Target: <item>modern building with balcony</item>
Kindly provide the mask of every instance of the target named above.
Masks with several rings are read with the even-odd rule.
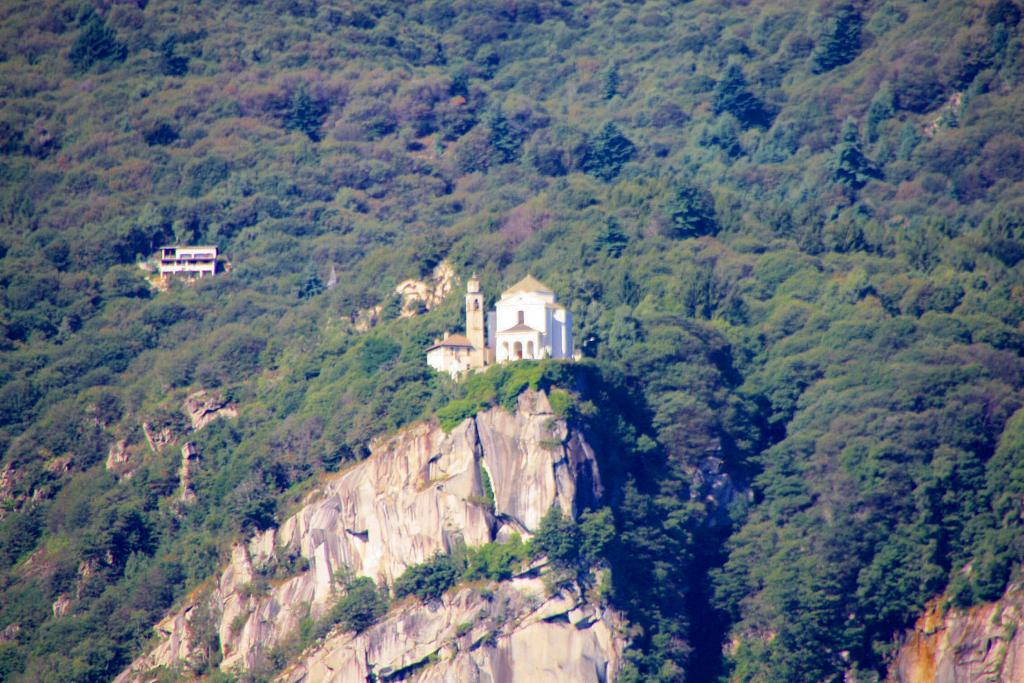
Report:
[[[215,275],[217,271],[218,248],[214,246],[164,246],[160,248],[159,263],[159,272],[161,276],[165,280],[173,276],[179,276],[189,278],[200,278]]]

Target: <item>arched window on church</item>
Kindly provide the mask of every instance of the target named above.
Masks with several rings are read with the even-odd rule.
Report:
[[[474,299],[473,304],[473,309],[474,311],[478,311],[480,307],[480,303],[479,300]]]
[[[518,324],[522,325],[525,321],[524,311],[519,311],[517,312]]]

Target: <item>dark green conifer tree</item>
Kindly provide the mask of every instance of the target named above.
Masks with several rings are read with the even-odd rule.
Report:
[[[880,125],[895,114],[895,99],[892,90],[887,83],[883,83],[869,105],[866,123],[866,134],[869,142],[878,141]]]
[[[99,16],[91,12],[83,24],[81,30],[69,53],[69,59],[78,71],[86,71],[98,62],[105,61],[117,62],[125,59],[127,52],[126,46],[118,41],[115,32],[107,26]]]
[[[307,299],[321,294],[325,289],[324,284],[314,268],[310,267],[307,271],[301,284],[298,291],[298,298],[303,299]]]
[[[618,221],[614,217],[610,217],[605,226],[597,241],[598,250],[603,254],[613,258],[619,258],[623,250],[628,242],[628,238],[619,225]]]
[[[851,4],[845,4],[837,9],[836,13],[829,21],[825,31],[819,40],[816,48],[812,56],[812,69],[814,73],[823,73],[850,62],[856,57],[860,50],[861,44],[860,34],[862,25],[862,19],[858,11]]]
[[[513,128],[500,107],[495,107],[490,113],[486,122],[488,129],[488,143],[493,153],[494,161],[500,164],[513,162],[519,159],[522,143],[522,136]]]
[[[682,301],[685,314],[689,317],[694,318],[710,319],[716,308],[719,296],[717,281],[712,263],[702,263],[687,273],[683,284]]]
[[[1020,9],[1013,0],[997,0],[988,7],[986,14],[986,20],[990,25],[995,26],[1001,24],[1008,27],[1012,27],[1019,23],[1022,15]]]
[[[898,160],[909,161],[914,151],[922,139],[915,126],[911,122],[907,122],[901,131],[896,152]]]
[[[859,133],[856,123],[850,118],[844,124],[840,142],[836,149],[836,156],[833,162],[833,177],[835,181],[855,189],[863,187],[869,179],[878,176],[878,172],[873,162],[866,157],[862,151]]]
[[[602,87],[602,95],[604,100],[611,100],[617,93],[620,82],[619,67],[617,63],[613,63],[603,72]]]
[[[747,82],[739,66],[732,63],[727,69],[723,77],[716,86],[714,93],[713,110],[716,115],[731,113],[743,126],[765,126],[771,123],[771,115],[761,101],[748,90]]]
[[[634,143],[625,136],[614,123],[608,122],[591,142],[582,165],[584,172],[606,181],[614,179],[621,171],[623,165],[635,156],[636,150]]]
[[[293,93],[284,116],[284,127],[289,130],[297,130],[306,134],[312,140],[317,142],[320,138],[320,127],[327,112],[326,104],[309,94],[307,86],[303,84]]]
[[[184,76],[188,71],[188,57],[180,55],[176,53],[177,37],[172,35],[165,39],[160,46],[160,72],[165,75],[172,76]]]
[[[708,190],[684,181],[676,186],[663,206],[662,211],[664,217],[663,234],[668,237],[680,239],[716,234],[718,227],[714,205],[714,199]]]

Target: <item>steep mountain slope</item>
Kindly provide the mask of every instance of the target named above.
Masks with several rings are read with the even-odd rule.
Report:
[[[545,514],[554,506],[572,515],[597,504],[603,489],[594,454],[581,435],[556,418],[544,392],[519,394],[514,415],[497,407],[462,422],[447,435],[438,425],[419,424],[375,444],[369,457],[331,480],[277,529],[270,529],[233,549],[231,561],[213,590],[201,593],[160,624],[161,644],[130,667],[145,680],[152,669],[199,668],[214,658],[223,670],[266,672],[274,669],[270,653],[299,632],[303,619],[323,620],[344,591],[342,577],[351,572],[390,585],[409,567],[464,546],[472,547],[537,531]],[[335,670],[333,680],[363,680],[377,668],[379,674],[419,667],[474,629],[483,652],[463,661],[454,655],[439,680],[473,669],[504,670],[500,680],[526,680],[545,671],[563,680],[609,680],[618,669],[624,642],[616,615],[600,616],[604,609],[536,578],[521,578],[484,598],[480,588],[456,593],[436,604],[397,607],[397,614],[357,638],[341,633],[321,644],[303,668],[313,680],[324,680],[323,670]],[[276,569],[303,566],[293,577],[266,582]],[[524,648],[537,649],[536,660],[516,661]],[[559,619],[575,609],[580,614],[567,629]],[[131,671],[116,680],[136,680]],[[208,652],[209,642],[217,643],[217,652]],[[491,490],[485,496],[484,476]]]
[[[1013,587],[1000,599],[988,604],[967,609],[944,610],[940,603],[932,603],[916,623],[905,644],[895,658],[888,680],[900,683],[979,683],[983,681],[1014,681],[1024,679],[1024,635],[1019,628],[1022,621],[1022,594],[1019,585]]]
[[[610,568],[610,602],[631,623],[621,680],[869,680],[887,675],[895,640],[939,594],[959,609],[999,598],[1021,567],[1024,304],[1024,155],[1022,10],[1016,0],[816,2],[557,2],[545,0],[430,2],[75,2],[12,0],[0,7],[0,676],[20,681],[108,681],[141,654],[153,624],[219,572],[239,540],[277,528],[319,483],[366,457],[372,440],[435,414],[447,426],[495,405],[511,406],[524,385],[543,386],[595,439],[613,533],[591,565]],[[457,386],[427,370],[421,354],[432,338],[461,325],[459,296],[406,308],[394,288],[408,279],[426,279],[445,258],[453,293],[475,271],[489,296],[531,271],[571,308],[585,361],[574,372],[552,365],[505,369]],[[216,243],[232,270],[196,285],[154,291],[137,263],[160,243]],[[200,391],[238,414],[199,426],[181,406]]]

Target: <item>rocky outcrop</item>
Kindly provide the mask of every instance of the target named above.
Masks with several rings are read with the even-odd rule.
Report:
[[[410,565],[422,562],[461,543],[474,546],[517,533],[530,534],[553,504],[572,514],[601,495],[601,484],[594,454],[585,440],[553,415],[547,397],[541,392],[523,392],[514,415],[496,407],[464,422],[447,434],[437,424],[419,424],[372,445],[370,457],[331,479],[300,510],[275,529],[271,529],[234,548],[230,562],[211,594],[208,613],[214,614],[223,654],[222,669],[261,667],[270,648],[294,631],[307,613],[317,619],[340,597],[337,573],[346,570],[390,584]],[[134,663],[118,680],[130,680],[132,675],[161,665],[174,666],[191,656],[190,615],[197,603],[192,602],[160,624],[161,641],[154,651]],[[271,582],[264,577],[278,574],[287,557],[303,559],[288,565],[303,568],[289,577]],[[484,494],[481,471],[488,472],[494,496],[493,512]],[[520,642],[509,633],[508,648]]]
[[[69,596],[65,594],[61,594],[57,598],[51,605],[53,616],[59,618],[67,615],[71,608],[72,602]]]
[[[455,271],[447,261],[442,261],[433,270],[430,276],[424,280],[410,279],[403,281],[396,286],[395,292],[400,304],[399,317],[410,317],[432,309],[441,303],[453,289],[455,282]],[[378,324],[382,319],[386,303],[354,311],[350,315],[350,320],[356,331],[365,332]]]
[[[176,438],[174,432],[169,426],[158,427],[148,422],[143,422],[142,427],[146,440],[152,451],[159,452]]]
[[[1024,680],[1024,586],[1017,585],[1011,587],[1001,600],[965,610],[955,609],[943,610],[941,601],[934,601],[908,634],[894,661],[887,680],[891,683],[998,683]]]
[[[13,464],[7,463],[0,471],[0,520],[6,509],[15,507],[18,497],[15,492],[18,482],[18,476]]]
[[[368,308],[359,310],[358,312],[353,312],[350,317],[350,321],[353,325],[355,330],[359,332],[366,332],[376,325],[380,320],[383,309],[382,304]]]
[[[519,578],[498,585],[492,592],[469,587],[452,592],[441,601],[430,605],[411,603],[392,610],[386,619],[359,635],[337,631],[278,678],[281,683],[324,683],[392,679],[421,682],[461,681],[465,683],[559,681],[595,683],[613,680],[619,668],[623,645],[621,620],[614,611],[594,607],[573,593],[561,592],[547,598],[541,578]]]
[[[192,463],[199,459],[198,451],[193,443],[188,442],[181,448],[181,459],[179,469],[179,479],[180,483],[179,494],[179,501],[186,504],[194,502],[196,498],[191,482],[190,470]]]
[[[238,413],[236,405],[232,404],[219,393],[205,390],[201,390],[189,395],[183,402],[182,409],[190,419],[192,430],[197,431],[202,429],[215,419],[222,418],[237,417]]]
[[[430,277],[424,280],[409,279],[402,282],[396,287],[396,294],[402,299],[402,317],[409,317],[416,314],[421,306],[425,310],[430,310],[441,303],[453,289],[455,278],[454,268],[446,261],[442,261],[434,268]]]
[[[136,464],[137,458],[133,458],[134,450],[129,443],[127,439],[118,439],[109,447],[107,457],[105,463],[106,470],[116,475],[120,481],[126,481],[131,479],[134,474],[133,469]]]
[[[181,410],[188,419],[187,424],[178,412],[165,404],[151,420],[141,422],[142,433],[151,451],[159,453],[172,444],[179,443],[192,432],[198,432],[218,418],[233,418],[238,416],[238,406],[228,401],[219,391],[199,390],[189,395],[182,401]],[[138,466],[146,460],[143,442],[132,430],[118,432],[118,437],[109,448],[106,461],[106,469],[116,475],[120,481],[130,480]],[[194,460],[196,454],[192,445],[187,443],[183,447],[183,458],[179,473],[181,484],[181,500],[190,503],[194,498],[189,481],[189,460]]]
[[[19,623],[11,623],[2,630],[0,630],[0,643],[10,642],[15,641],[22,629]]]

